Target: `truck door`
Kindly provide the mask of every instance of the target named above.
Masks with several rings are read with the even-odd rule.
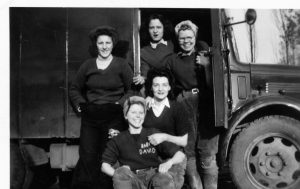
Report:
[[[227,75],[228,77],[226,65],[223,59],[222,53],[224,48],[223,47],[222,34],[221,21],[222,23],[221,16],[221,10],[215,9],[211,9],[211,16],[212,38],[212,64],[213,84],[214,104],[214,108],[215,126],[219,127],[223,125],[227,129],[227,111],[228,107],[227,102],[227,80],[228,82]]]

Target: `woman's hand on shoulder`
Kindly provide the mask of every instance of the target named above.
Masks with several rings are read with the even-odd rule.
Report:
[[[146,105],[147,109],[150,109],[151,107],[151,105],[153,98],[149,96],[147,96],[145,100],[146,100]]]

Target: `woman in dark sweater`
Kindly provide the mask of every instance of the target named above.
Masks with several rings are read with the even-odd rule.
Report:
[[[167,66],[171,71],[175,79],[175,86],[177,98],[177,101],[183,104],[186,108],[192,125],[188,138],[188,146],[184,149],[188,159],[187,166],[187,175],[189,175],[191,187],[194,189],[217,189],[218,171],[218,167],[216,161],[216,155],[218,151],[218,145],[219,131],[214,126],[212,122],[214,118],[209,116],[213,115],[213,107],[211,90],[211,65],[208,57],[204,56],[209,49],[207,44],[202,41],[198,42],[196,46],[198,28],[195,24],[188,20],[180,22],[175,28],[175,31],[180,49],[180,51],[176,56],[172,56],[168,61]],[[200,166],[200,176],[199,174],[197,168],[198,163]],[[200,158],[196,161],[195,157],[198,157],[198,154]],[[203,187],[202,188],[201,179],[203,183]]]
[[[102,171],[108,175],[113,177],[114,187],[116,189],[139,189],[152,188],[175,189],[181,189],[183,183],[183,179],[179,180],[178,177],[183,177],[184,171],[178,165],[184,161],[185,156],[178,146],[168,142],[164,142],[159,145],[152,145],[149,141],[149,137],[158,131],[153,128],[143,128],[143,122],[145,117],[146,111],[145,99],[138,96],[132,96],[125,101],[123,110],[124,116],[127,121],[129,126],[128,131],[121,132],[120,134],[108,142],[107,147],[102,158]],[[116,169],[112,166],[118,161],[120,163],[120,167]],[[159,156],[162,156],[168,158],[165,162],[161,162]]]
[[[192,124],[191,119],[187,119],[191,116],[188,113],[185,106],[181,103],[174,101],[174,96],[173,91],[174,83],[173,78],[169,70],[165,69],[152,69],[148,71],[148,75],[145,86],[146,86],[146,93],[148,97],[151,97],[151,100],[148,98],[149,109],[147,110],[147,114],[144,123],[144,128],[155,128],[161,131],[161,133],[156,133],[150,136],[149,140],[153,145],[157,145],[162,142],[167,141],[178,145],[183,148],[187,149],[189,150],[184,153],[188,153],[187,162],[195,162],[195,154],[189,153],[191,148],[194,148],[195,146],[192,142],[188,142],[189,135],[193,135]],[[188,182],[193,189],[198,186],[201,187],[201,183],[200,178],[196,171],[192,172],[187,171]]]
[[[165,67],[168,57],[174,53],[174,47],[172,41],[170,40],[172,36],[172,28],[171,23],[166,20],[162,15],[158,14],[151,14],[141,29],[141,34],[142,42],[147,44],[141,48],[141,75],[135,76],[133,80],[135,84],[144,84],[147,76],[148,70],[152,68],[161,68]]]
[[[161,131],[162,133],[151,136],[150,138],[154,145],[158,144],[165,141],[171,142],[179,146],[183,147],[187,146],[188,132],[191,126],[189,121],[186,118],[188,117],[187,113],[182,105],[174,100],[173,90],[173,80],[170,72],[166,69],[149,69],[147,80],[145,85],[146,87],[146,94],[151,97],[151,101],[149,103],[149,109],[147,110],[147,114],[145,118],[144,125],[145,128],[155,128]]]
[[[109,130],[113,129],[114,133],[127,129],[125,127],[121,104],[123,104],[126,95],[130,89],[132,81],[133,74],[129,65],[124,59],[116,57],[111,54],[118,38],[116,30],[108,26],[102,26],[91,31],[90,36],[92,48],[97,57],[86,60],[81,66],[69,90],[69,96],[76,110],[81,113],[81,131],[80,136],[79,159],[74,172],[72,186],[74,188],[90,188],[94,189],[99,188],[111,188],[111,179],[105,175],[100,171],[99,162],[109,137]]]

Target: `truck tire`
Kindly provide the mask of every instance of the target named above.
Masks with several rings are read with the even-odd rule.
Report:
[[[232,146],[230,151],[229,162],[229,167],[232,178],[236,186],[240,189],[286,189],[300,189],[300,122],[291,118],[283,116],[268,116],[256,120],[248,125],[249,126],[239,133]]]
[[[24,183],[25,177],[25,164],[22,155],[20,151],[19,145],[15,142],[11,142],[10,145],[10,189],[22,189]]]

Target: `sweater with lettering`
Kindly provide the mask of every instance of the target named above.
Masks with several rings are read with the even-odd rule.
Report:
[[[102,162],[109,163],[107,164],[114,165],[118,160],[121,166],[126,165],[130,166],[131,170],[134,171],[140,169],[144,169],[152,167],[158,167],[161,162],[160,161],[159,157],[170,158],[178,151],[181,149],[174,144],[168,142],[164,142],[156,146],[151,145],[151,144],[148,140],[148,136],[158,132],[156,129],[151,128],[143,128],[140,134],[131,134],[127,131],[122,132],[117,136],[111,139],[107,144],[107,146],[102,156]]]

